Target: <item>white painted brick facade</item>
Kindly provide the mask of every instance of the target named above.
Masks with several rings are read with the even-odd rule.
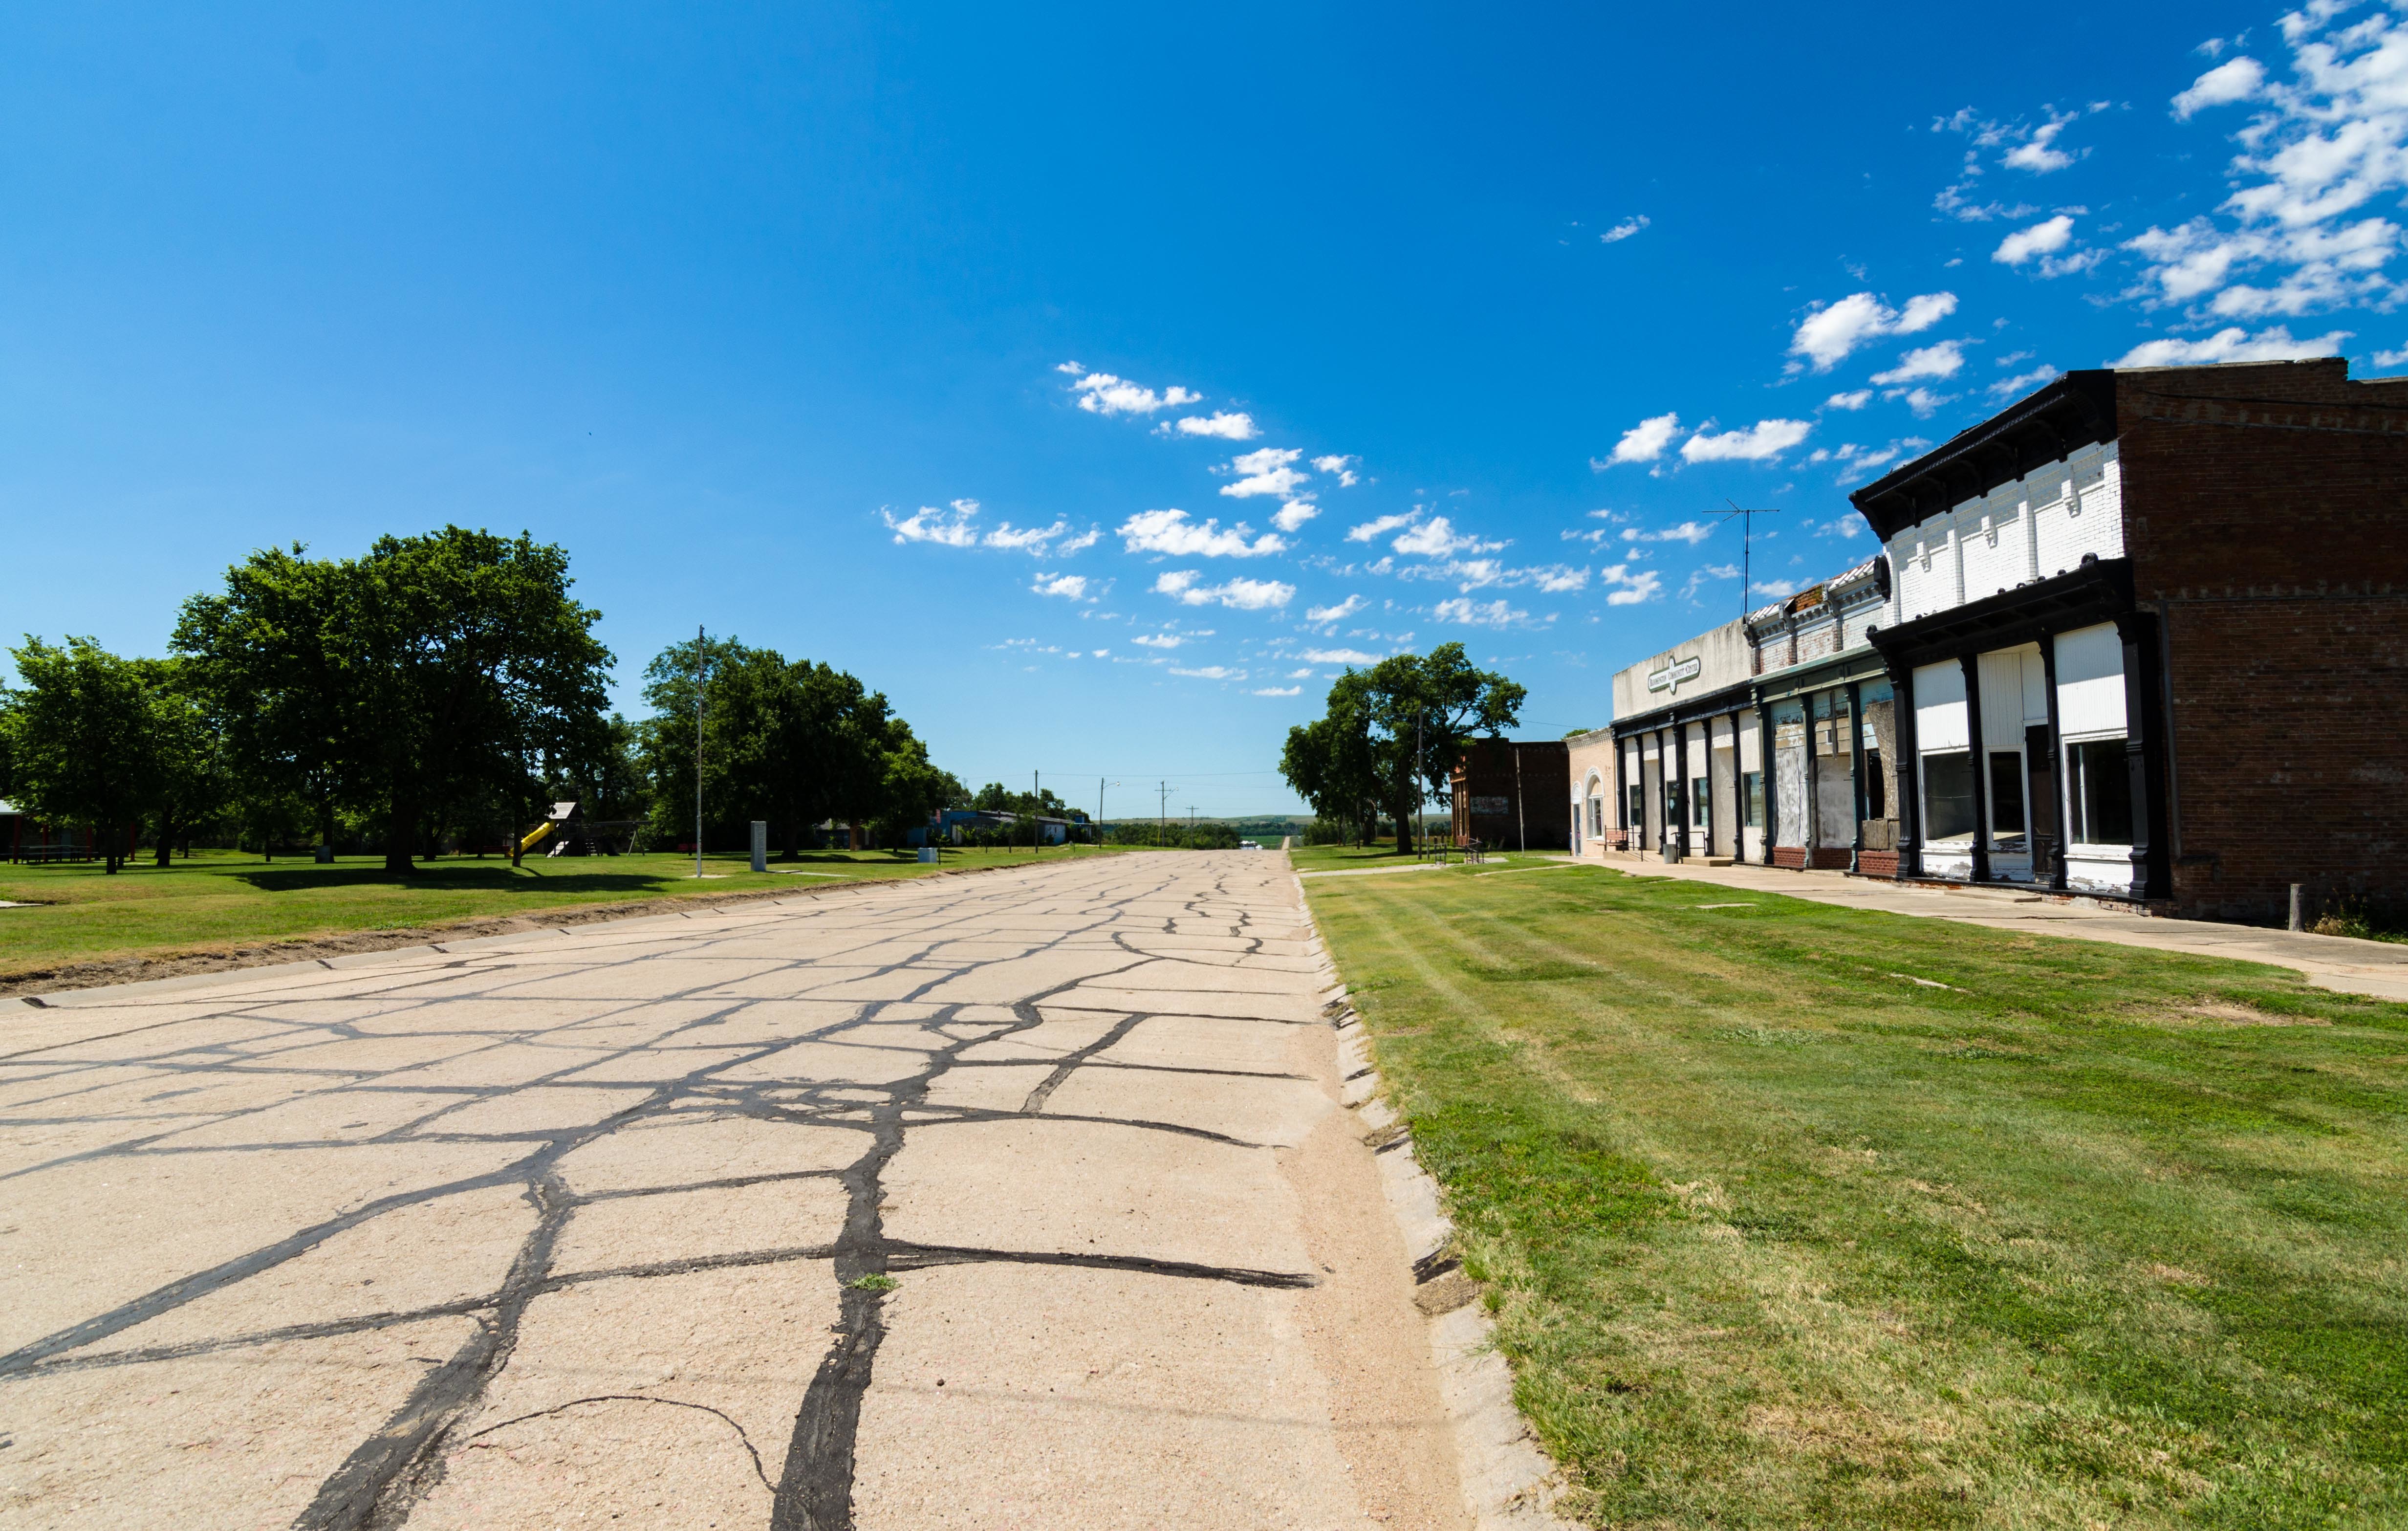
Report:
[[[2115,442],[2080,448],[2064,463],[2046,465],[2026,477],[1901,530],[1886,543],[1896,582],[1894,621],[1903,622],[1952,608],[2031,580],[2071,570],[2086,553],[2108,560],[2124,554],[2119,460]],[[2069,478],[2078,493],[2078,501],[2067,497]]]

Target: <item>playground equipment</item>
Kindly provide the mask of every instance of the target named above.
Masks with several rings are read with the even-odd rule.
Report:
[[[634,833],[643,821],[589,821],[582,816],[579,799],[552,803],[545,820],[520,840],[519,848],[522,857],[550,840],[547,856],[616,855],[631,850]]]

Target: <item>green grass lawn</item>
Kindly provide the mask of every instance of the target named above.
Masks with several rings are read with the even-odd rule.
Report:
[[[528,860],[515,871],[505,859],[447,858],[425,862],[413,877],[389,876],[379,859],[349,858],[323,866],[302,860],[202,851],[162,869],[142,863],[110,877],[94,865],[31,866],[0,864],[0,898],[36,907],[0,909],[0,977],[70,963],[257,943],[664,896],[716,896],[753,889],[824,886],[840,880],[918,876],[939,869],[917,863],[911,851],[810,852],[795,864],[772,862],[770,873],[752,874],[744,856],[706,856],[707,878],[696,881],[691,854]],[[1028,851],[945,850],[942,866],[949,868],[1028,863]],[[1096,851],[1047,850],[1044,860]]]
[[[1523,1407],[1576,1484],[1567,1509],[1598,1526],[2403,1526],[2408,1511],[2408,1008],[2315,991],[2288,970],[2018,935],[1584,867],[1483,878],[1479,869],[1308,881],[1312,904],[1370,1030],[1388,1087],[1450,1198],[1468,1270],[1486,1287]]]
[[[1295,848],[1289,853],[1297,871],[1358,869],[1413,863],[1419,859],[1410,852],[1398,853],[1392,839],[1383,839],[1366,847],[1334,845]],[[1488,851],[1486,864],[1491,867],[1522,861],[1521,856],[1493,850]],[[1547,853],[1535,849],[1529,854],[1529,859],[1564,858],[1567,853],[1559,849]],[[1451,861],[1460,861],[1461,852],[1450,849],[1445,852]],[[1433,841],[1429,856],[1434,859],[1438,851]]]

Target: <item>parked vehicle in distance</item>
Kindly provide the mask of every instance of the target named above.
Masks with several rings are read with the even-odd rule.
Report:
[[[1263,848],[1258,841],[1248,839],[1240,839],[1239,848],[1242,850],[1259,850]]]

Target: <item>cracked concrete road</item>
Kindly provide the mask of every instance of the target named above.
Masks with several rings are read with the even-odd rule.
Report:
[[[1369,1150],[1347,1126],[1311,931],[1283,855],[1134,854],[158,984],[82,992],[0,1010],[0,1527],[533,1527],[616,1521],[658,1527],[1384,1527],[1469,1525],[1405,1254]]]

